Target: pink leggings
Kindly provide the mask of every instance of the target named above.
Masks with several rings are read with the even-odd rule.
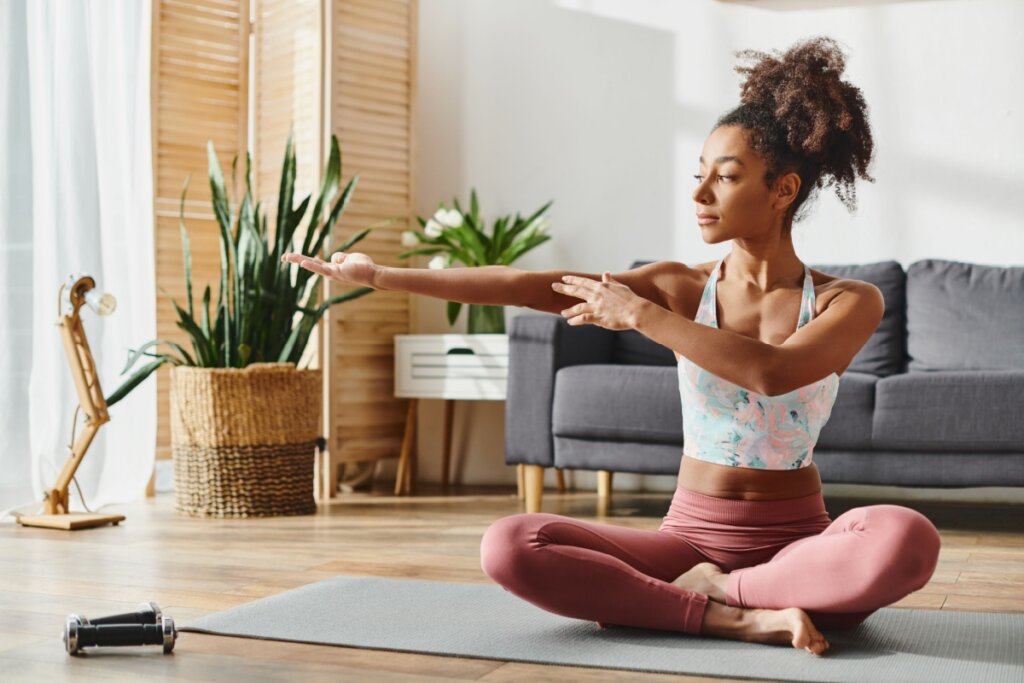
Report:
[[[700,634],[709,597],[671,584],[675,579],[700,562],[713,562],[728,574],[727,605],[774,609],[799,606],[820,629],[854,628],[874,611],[899,600],[928,584],[937,564],[941,541],[936,527],[921,513],[903,506],[884,504],[857,507],[830,520],[820,492],[801,498],[770,501],[737,500],[707,496],[678,487],[658,531],[584,521],[550,513],[520,513],[500,518],[490,525],[481,541],[481,566],[485,573],[513,594],[545,610],[568,617],[613,624]]]

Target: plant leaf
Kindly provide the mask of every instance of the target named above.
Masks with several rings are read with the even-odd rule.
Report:
[[[343,212],[348,203],[353,192],[359,181],[359,176],[357,175],[350,179],[338,201],[333,208],[323,229],[318,237],[313,250],[308,255],[315,255],[320,253],[326,240],[328,245],[330,243],[329,239],[333,231],[334,225]]]
[[[293,202],[295,171],[296,164],[293,146],[293,131],[290,127],[286,143],[285,153],[283,162],[278,199],[278,209],[276,219],[276,254],[284,254],[286,242],[285,226],[292,208]]]
[[[337,248],[332,254],[335,253],[344,252],[363,239],[375,228],[372,227],[368,227],[357,233]]]
[[[454,325],[460,311],[462,305],[461,302],[455,302],[449,301],[447,304],[447,316],[449,325]]]
[[[433,255],[438,253],[448,251],[442,247],[431,248],[417,249],[400,253],[397,258],[404,259],[416,255]]]
[[[139,369],[109,396],[104,399],[108,408],[114,405],[144,380],[153,372],[169,360],[169,358],[165,356]]]
[[[123,375],[134,365],[141,356],[145,354],[146,349],[161,343],[167,344],[179,352],[187,359],[191,361],[191,358],[177,343],[161,339],[157,339],[149,342],[135,350],[131,350],[128,360],[124,368],[119,374]],[[194,365],[193,361],[191,364]]]
[[[209,140],[207,146],[209,169],[209,175],[214,213],[222,230],[229,231],[232,221],[231,213],[223,183],[221,168],[215,152],[212,140]]]
[[[188,309],[190,316],[193,312],[192,280],[191,255],[189,239],[185,226],[184,219],[184,211],[185,199],[191,176],[190,173],[186,178],[182,191],[180,203],[179,224],[182,242],[183,258],[186,285]]]
[[[190,335],[196,354],[197,359],[201,359],[201,365],[205,367],[210,367],[214,366],[213,359],[213,350],[211,340],[203,334],[202,330],[197,326],[192,316],[191,316],[178,305],[174,302],[175,309],[177,310],[180,319],[177,324]]]
[[[324,302],[318,307],[316,316],[317,320],[327,310],[335,304],[356,299],[376,291],[373,288],[366,287],[362,288],[358,288],[330,298]]]

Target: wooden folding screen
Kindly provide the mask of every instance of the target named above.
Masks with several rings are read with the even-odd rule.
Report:
[[[327,108],[330,129],[341,139],[344,167],[361,175],[357,191],[341,225],[343,235],[386,219],[396,218],[398,222],[377,229],[358,246],[382,265],[399,266],[400,234],[413,223],[413,168],[415,148],[412,132],[415,98],[417,0],[338,0],[329,7],[328,86]],[[331,444],[334,457],[341,461],[368,460],[397,454],[405,419],[405,402],[393,399],[393,335],[409,332],[409,297],[402,292],[378,292],[334,309],[329,324],[324,367],[331,381]]]
[[[378,228],[356,247],[382,264],[399,266],[400,233],[413,223],[413,120],[415,99],[417,0],[254,0],[251,21],[248,0],[153,0],[153,100],[157,230],[158,336],[182,341],[167,294],[184,301],[177,209],[182,179],[192,172],[186,218],[192,241],[194,282],[210,282],[215,294],[219,261],[217,229],[210,210],[205,154],[206,138],[213,138],[226,174],[235,153],[243,158],[252,123],[254,193],[267,209],[272,226],[285,140],[292,126],[298,162],[296,197],[317,192],[331,132],[338,136],[342,155],[342,187],[356,173],[361,178],[341,222],[335,229],[333,248],[362,228],[391,218],[392,224]],[[410,314],[407,294],[378,292],[333,308],[322,322],[311,366],[325,369],[325,434],[334,464],[397,456],[404,424],[404,402],[393,398],[393,334],[408,332]],[[168,370],[161,369],[158,379],[159,414],[158,457],[170,456]],[[333,296],[347,289],[331,285],[324,296]],[[249,55],[249,31],[253,33],[253,53]]]
[[[185,220],[191,243],[194,297],[198,311],[205,283],[211,284],[212,300],[216,301],[220,267],[219,234],[211,206],[206,145],[212,139],[226,176],[236,155],[244,155],[247,133],[249,0],[152,0],[152,110],[157,311],[157,337],[178,342],[190,349],[185,333],[176,327],[178,317],[170,300],[187,309],[179,218],[182,188],[186,178],[191,175],[185,206]],[[169,366],[165,365],[157,373],[158,416],[157,459],[170,458]]]

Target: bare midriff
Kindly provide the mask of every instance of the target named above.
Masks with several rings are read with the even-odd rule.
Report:
[[[763,470],[716,464],[686,456],[682,458],[677,485],[700,494],[716,497],[746,500],[779,500],[807,496],[821,491],[821,480],[816,464],[794,470]]]

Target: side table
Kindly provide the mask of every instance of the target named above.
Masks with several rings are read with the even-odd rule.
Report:
[[[412,494],[415,484],[417,460],[415,438],[418,400],[422,398],[438,398],[446,400],[443,439],[442,488],[447,491],[449,484],[451,437],[455,400],[505,400],[507,392],[508,358],[508,336],[503,334],[415,334],[395,336],[395,397],[410,398],[395,485],[395,495]],[[540,503],[537,493],[543,486],[543,466],[517,464],[517,498],[526,501],[528,511],[539,511]],[[562,469],[555,468],[557,491],[564,494],[566,487]],[[529,477],[531,486],[525,485]]]
[[[504,400],[506,396],[508,365],[508,337],[504,334],[415,334],[395,336],[395,397],[410,398],[395,487],[395,495],[412,492],[415,480],[416,464],[415,430],[419,398],[437,398],[445,400],[445,408],[442,477],[442,487],[447,490],[449,483],[451,436],[455,400]]]

